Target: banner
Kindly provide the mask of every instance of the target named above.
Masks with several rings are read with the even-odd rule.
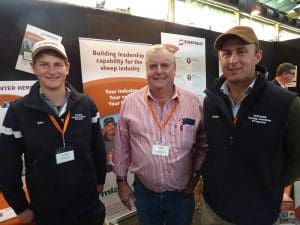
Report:
[[[79,38],[80,53],[83,85],[84,92],[92,97],[96,104],[100,113],[101,117],[114,114],[119,113],[121,101],[129,94],[134,92],[142,87],[146,85],[145,53],[149,45],[116,41],[101,40],[93,39]]]
[[[205,43],[205,39],[196,37],[180,35],[176,34],[165,33],[161,32],[161,43],[167,45],[174,52],[176,60],[176,69],[175,84],[181,87],[191,91],[198,95],[202,103],[205,96],[203,92],[206,87],[206,74]]]
[[[116,177],[113,173],[111,164],[113,140],[115,132],[119,112],[121,103],[128,94],[132,93],[146,85],[146,77],[145,54],[150,45],[146,44],[132,43],[125,42],[104,40],[80,38],[79,40],[83,87],[84,93],[88,94],[95,102],[100,113],[101,119],[100,121],[105,142],[107,157],[107,175],[103,193],[101,194],[100,198],[104,203],[106,207],[107,218],[109,222],[116,221],[129,215],[136,212],[133,202],[131,212],[123,206],[118,196],[118,187],[116,183]],[[128,183],[131,185],[133,181],[133,174],[128,174]]]
[[[0,133],[2,132],[3,126],[2,128],[2,123],[6,113],[7,109],[9,106],[9,102],[10,102],[27,94],[29,91],[31,87],[36,81],[34,80],[30,80],[28,81],[0,81]]]
[[[38,41],[46,39],[55,40],[61,43],[62,37],[44,30],[31,25],[27,25],[20,50],[17,60],[16,66],[15,69],[29,73],[33,73],[31,66],[30,67],[32,49],[33,45]]]

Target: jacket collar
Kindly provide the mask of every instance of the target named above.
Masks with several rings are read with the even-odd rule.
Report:
[[[40,84],[38,80],[31,88],[29,94],[24,97],[24,105],[29,108],[35,109],[50,114],[48,113],[53,114],[53,111],[49,105],[41,98],[39,90],[40,88]],[[66,82],[66,86],[69,88],[71,93],[70,94],[68,102],[68,109],[72,108],[76,103],[80,95],[79,92],[76,91],[70,83]]]
[[[215,84],[209,87],[205,90],[205,94],[206,93],[208,98],[214,103],[222,113],[229,123],[232,124],[233,116],[231,110],[230,103],[228,99],[225,95],[220,89],[223,83],[225,82],[226,78],[223,76],[219,77],[221,78],[216,79]],[[248,110],[261,94],[264,89],[266,84],[267,84],[266,76],[266,72],[264,72],[263,67],[257,66],[257,71],[256,69],[257,76],[254,84],[253,89],[249,95],[243,100],[242,104],[238,113],[240,119],[244,114]]]

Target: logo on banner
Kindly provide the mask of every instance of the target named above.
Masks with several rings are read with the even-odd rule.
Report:
[[[202,46],[203,44],[203,42],[199,41],[189,40],[183,39],[179,39],[178,44],[179,45],[189,45],[194,46],[194,45],[198,46]]]

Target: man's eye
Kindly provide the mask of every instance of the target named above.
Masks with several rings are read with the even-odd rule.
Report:
[[[154,65],[150,65],[149,67],[150,69],[154,69],[158,66]]]
[[[225,52],[221,55],[226,58],[229,57],[230,57],[230,53],[226,52]]]
[[[162,64],[162,68],[167,69],[168,69],[170,65],[168,64]]]
[[[245,50],[241,50],[237,53],[242,54],[246,54],[248,52]]]

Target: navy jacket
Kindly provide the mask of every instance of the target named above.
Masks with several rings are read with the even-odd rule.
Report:
[[[68,99],[67,110],[71,112],[70,121],[65,134],[65,142],[74,152],[75,156],[75,160],[59,164],[56,163],[56,150],[62,146],[62,136],[57,130],[49,118],[48,114],[53,114],[62,127],[61,120],[56,116],[52,109],[41,97],[39,93],[40,84],[37,81],[28,95],[11,103],[3,123],[4,131],[1,135],[0,142],[1,147],[0,152],[0,189],[3,193],[5,198],[17,214],[26,209],[29,205],[25,198],[22,188],[21,174],[22,166],[21,156],[24,152],[25,159],[26,175],[26,183],[31,202],[33,208],[37,207],[46,209],[50,208],[62,208],[77,204],[85,205],[97,200],[98,197],[96,188],[97,184],[104,184],[106,173],[106,160],[104,143],[99,124],[97,108],[89,97],[78,92],[67,83],[67,87],[72,91]],[[66,113],[61,117],[66,117]]]
[[[204,186],[203,195],[205,200],[215,213],[225,220],[240,225],[271,225],[277,220],[284,186],[293,179],[288,172],[289,162],[293,154],[288,147],[287,128],[291,105],[294,101],[296,96],[288,92],[266,80],[264,74],[259,74],[257,78],[252,91],[243,101],[237,115],[237,123],[233,123],[234,119],[229,101],[225,95],[219,90],[225,78],[219,79],[216,84],[206,90],[207,97],[204,102],[204,117],[209,149],[202,170],[204,178]],[[299,165],[300,146],[298,141],[297,152]],[[296,103],[299,105],[299,98]]]

